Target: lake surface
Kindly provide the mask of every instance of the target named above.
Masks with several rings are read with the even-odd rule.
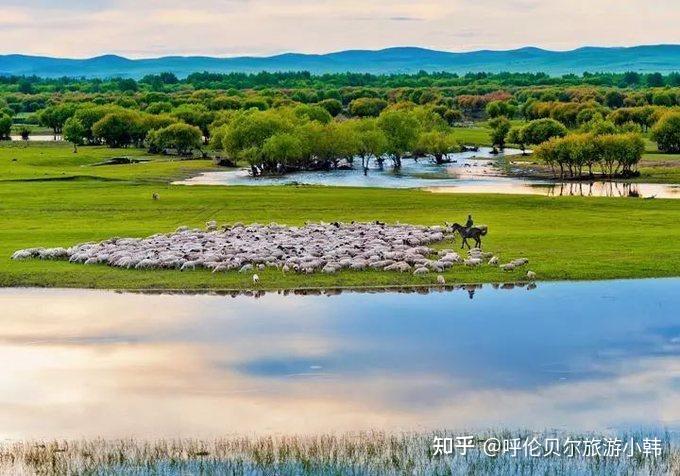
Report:
[[[454,179],[457,183],[468,180],[475,181],[487,181],[491,183],[502,175],[494,160],[503,154],[491,155],[491,148],[481,148],[476,152],[472,151],[449,154],[450,163],[439,165],[427,158],[414,159],[404,159],[400,171],[394,171],[391,160],[385,160],[382,170],[375,161],[371,161],[369,174],[364,175],[360,159],[356,160],[354,169],[342,170],[297,172],[280,176],[252,177],[248,170],[217,172],[207,172],[186,180],[175,182],[175,184],[192,185],[280,185],[297,183],[315,185],[397,188],[414,188],[428,186],[440,186],[451,185]],[[505,155],[515,155],[522,152],[518,150],[506,149]]]
[[[0,288],[0,438],[118,436],[158,437],[337,431],[368,429],[407,430],[438,428],[466,429],[509,428],[595,430],[658,426],[680,430],[680,279],[563,283],[539,283],[535,289],[480,287],[428,293],[356,293],[306,295],[268,293],[256,299],[250,296],[143,294],[88,290]]]
[[[292,173],[281,176],[251,177],[249,170],[206,172],[185,180],[174,182],[175,185],[247,185],[252,186],[300,184],[334,186],[397,188],[420,188],[437,193],[483,193],[524,194],[552,196],[644,197],[680,199],[680,185],[675,185],[621,182],[617,181],[577,182],[558,182],[506,176],[496,162],[498,155],[493,155],[490,148],[482,148],[477,152],[465,152],[448,155],[453,162],[438,165],[426,158],[415,160],[405,159],[400,171],[394,171],[388,159],[381,170],[374,161],[368,174],[364,175],[360,161],[355,161],[355,168],[349,170],[311,171]],[[522,151],[506,148],[505,155],[517,155]]]
[[[612,181],[580,182],[556,182],[534,181],[510,178],[498,178],[493,180],[486,180],[475,182],[469,181],[447,186],[425,187],[425,190],[435,193],[489,193],[560,196],[604,197],[655,198],[680,199],[680,185],[668,184],[636,183]]]
[[[36,135],[30,134],[28,141],[44,142],[48,142],[63,141],[61,135],[56,136],[51,134],[40,134]],[[22,138],[19,134],[10,136],[12,141],[16,141],[20,142],[24,140]]]

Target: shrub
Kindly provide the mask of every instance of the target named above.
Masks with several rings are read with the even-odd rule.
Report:
[[[675,112],[664,115],[652,129],[652,139],[657,142],[658,148],[660,151],[668,153],[680,153],[680,113]]]

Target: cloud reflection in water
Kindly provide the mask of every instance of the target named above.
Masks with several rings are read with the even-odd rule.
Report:
[[[83,290],[2,289],[0,295],[0,358],[4,364],[0,377],[0,434],[5,437],[156,436],[207,436],[238,432],[314,432],[376,428],[392,429],[518,427],[594,430],[632,425],[662,425],[680,429],[680,328],[678,279],[541,284],[534,291],[478,288],[472,301],[465,290],[426,294],[346,293],[335,296],[266,295],[260,298],[201,295],[145,295]]]

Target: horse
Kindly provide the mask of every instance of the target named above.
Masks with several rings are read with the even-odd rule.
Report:
[[[466,245],[471,248],[467,240],[468,238],[472,238],[475,242],[475,246],[481,249],[481,236],[485,236],[487,234],[488,230],[486,226],[471,227],[467,228],[457,223],[450,225],[447,222],[446,225],[450,227],[453,233],[458,232],[462,239],[461,250]]]

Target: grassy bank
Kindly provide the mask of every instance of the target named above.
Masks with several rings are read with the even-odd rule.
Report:
[[[505,431],[482,434],[473,441],[475,449],[468,449],[465,455],[456,454],[434,455],[433,442],[435,437],[454,437],[461,434],[448,432],[387,434],[380,432],[353,434],[307,436],[237,437],[213,440],[160,440],[152,442],[129,440],[101,440],[5,443],[0,446],[0,470],[9,474],[233,474],[258,475],[262,474],[331,475],[344,474],[365,475],[430,474],[583,474],[616,475],[641,474],[656,475],[677,474],[680,469],[680,449],[664,435],[657,436],[661,442],[661,454],[644,454],[641,449],[631,458],[624,452],[618,456],[582,456],[583,446],[573,458],[560,445],[555,456],[525,456],[522,448],[514,455],[511,450],[490,458],[483,450],[487,438],[503,441],[518,438],[521,443],[535,438],[542,445],[547,438],[555,438],[562,444],[568,436],[577,441],[594,439],[592,434],[582,436]],[[616,435],[620,441],[643,441],[649,434]],[[600,455],[608,455],[603,437],[597,436],[603,443],[598,445]]]
[[[664,154],[657,152],[647,152],[643,156],[638,166],[640,174],[638,177],[627,179],[628,182],[639,183],[680,184],[680,154]],[[505,167],[511,174],[544,179],[551,179],[555,178],[551,169],[548,165],[536,161],[530,156],[524,157],[512,157],[506,162]]]
[[[0,148],[0,248],[0,286],[54,286],[120,288],[234,288],[253,287],[248,276],[231,273],[123,270],[100,265],[71,264],[63,261],[13,261],[8,258],[15,249],[38,246],[65,246],[117,236],[142,236],[171,231],[181,225],[202,226],[207,220],[299,224],[309,221],[382,221],[429,224],[463,220],[471,212],[478,223],[488,224],[491,230],[483,245],[505,259],[527,257],[540,279],[593,279],[677,276],[680,269],[680,201],[536,196],[435,194],[413,190],[364,189],[293,186],[271,187],[192,187],[168,185],[169,179],[213,168],[209,161],[176,161],[161,157],[147,157],[143,151],[84,148],[74,155],[66,145],[27,146]],[[261,288],[275,288],[417,284],[433,283],[435,276],[415,277],[409,274],[378,272],[345,272],[335,275],[297,275],[268,270],[261,273]],[[472,269],[457,266],[445,273],[448,282],[493,282],[522,279],[526,269],[507,273],[491,267]],[[107,158],[122,155],[149,158],[150,162],[131,165],[93,166]],[[151,200],[154,192],[161,196],[157,201]]]

